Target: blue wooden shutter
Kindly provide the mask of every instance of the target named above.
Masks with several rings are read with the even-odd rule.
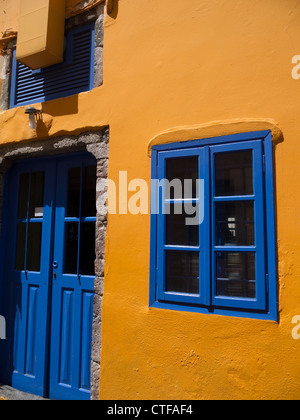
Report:
[[[39,70],[33,70],[20,63],[15,60],[15,52],[13,62],[10,108],[54,99],[69,96],[93,89],[94,47],[94,25],[87,25],[82,27],[73,29],[67,32],[66,37],[66,44],[65,59],[63,63]]]

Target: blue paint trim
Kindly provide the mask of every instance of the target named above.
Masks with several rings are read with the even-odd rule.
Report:
[[[200,270],[202,270],[202,285],[200,284],[202,291],[202,303],[207,306],[211,306],[212,292],[212,287],[210,279],[210,266],[206,263],[211,260],[210,237],[210,227],[209,223],[204,222],[210,217],[210,201],[211,189],[210,166],[210,150],[208,146],[205,146],[202,164],[203,168],[201,175],[205,181],[204,190],[204,219],[202,224],[200,228],[202,233],[201,238],[202,244],[203,242],[202,251],[200,257]]]
[[[214,139],[198,140],[160,145],[152,147],[151,176],[152,180],[165,178],[165,160],[172,157],[177,157],[201,155],[205,149],[207,154],[202,161],[207,188],[205,190],[205,200],[205,214],[210,214],[211,222],[202,224],[206,227],[200,237],[206,244],[202,250],[208,250],[204,261],[212,261],[211,268],[206,262],[200,276],[201,292],[198,296],[164,292],[165,270],[162,255],[166,249],[198,251],[199,247],[175,247],[165,245],[165,224],[163,215],[151,213],[150,268],[150,288],[149,301],[150,307],[234,316],[278,321],[278,315],[276,261],[276,252],[273,168],[273,153],[272,136],[270,130],[219,137]],[[215,295],[215,285],[211,280],[214,270],[214,253],[222,250],[243,252],[252,251],[256,253],[257,295],[255,299],[220,298]],[[214,220],[213,207],[213,202],[230,201],[237,200],[253,200],[255,204],[255,245],[248,247],[221,247],[209,245],[213,243],[214,233],[210,226]],[[253,157],[254,194],[250,196],[230,197],[213,197],[210,184],[213,180],[212,158],[208,155],[223,151],[234,151],[252,149]],[[264,205],[267,211],[265,218]],[[150,194],[152,201],[154,192]]]
[[[15,103],[16,90],[17,76],[17,67],[16,54],[16,50],[13,51],[12,64],[11,82],[10,97],[9,104],[10,108],[14,108],[16,106]]]
[[[152,154],[151,165],[151,204],[150,227],[150,276],[149,299],[149,306],[153,305],[156,300],[156,281],[157,259],[157,255],[156,251],[157,247],[157,222],[156,207],[158,199],[156,194],[157,192],[156,186],[152,182],[158,179],[157,162],[158,154],[156,150],[153,150]]]
[[[90,64],[90,77],[89,90],[92,90],[94,87],[94,80],[95,72],[94,74],[95,64],[95,25],[92,25],[91,30],[91,45]]]

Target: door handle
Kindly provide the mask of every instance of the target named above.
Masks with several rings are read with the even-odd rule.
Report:
[[[58,264],[55,260],[53,263],[53,267],[54,269],[55,270],[58,268]],[[53,273],[54,280],[55,279],[56,281],[57,276],[56,275],[56,271],[53,272]]]

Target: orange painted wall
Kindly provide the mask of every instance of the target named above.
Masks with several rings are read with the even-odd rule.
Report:
[[[18,27],[18,22],[19,10],[18,3],[19,5],[19,0],[2,0],[0,6],[0,38],[2,37],[3,33],[7,30],[16,31]]]
[[[108,223],[104,298],[103,305],[100,397],[106,399],[300,399],[300,340],[292,339],[292,318],[300,313],[300,230],[298,185],[300,180],[299,151],[300,126],[299,122],[300,82],[292,79],[292,57],[300,52],[300,3],[295,0],[201,0],[150,0],[114,0],[114,12],[105,20],[104,61],[104,84],[91,92],[41,105],[44,122],[36,134],[29,130],[24,108],[10,110],[0,114],[0,143],[17,142],[110,126],[110,146],[109,177],[116,180],[120,170],[128,170],[128,179],[137,178],[150,179],[150,161],[147,151],[148,142],[160,132],[181,126],[190,127],[217,121],[227,121],[215,129],[215,134],[224,134],[230,122],[238,120],[254,120],[272,120],[281,128],[285,140],[275,146],[276,172],[276,196],[278,259],[279,323],[273,322],[161,310],[148,307],[150,222],[149,215],[110,215]],[[13,15],[8,15],[9,27],[16,25]],[[238,130],[240,125],[233,124],[230,129]]]

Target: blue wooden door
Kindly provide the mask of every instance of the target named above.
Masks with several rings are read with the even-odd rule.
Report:
[[[95,201],[96,169],[95,160],[88,155],[75,155],[67,158],[44,159],[37,161],[28,161],[17,164],[9,171],[6,184],[2,242],[2,264],[4,268],[1,275],[2,299],[1,311],[7,318],[7,340],[1,343],[1,380],[27,392],[56,399],[90,399],[90,369],[93,305],[96,205]]]
[[[72,398],[81,399],[90,399],[90,366],[93,302],[95,244],[96,203],[95,199],[96,181],[96,167],[93,160],[79,160],[70,159],[58,162],[57,175],[60,185],[57,189],[55,221],[53,264],[52,309],[51,332],[50,365],[50,397],[54,399],[58,398],[68,399]]]
[[[7,175],[6,190],[5,195],[6,209],[2,226],[3,233],[2,240],[2,251],[4,272],[2,272],[3,308],[2,312],[5,316],[7,321],[7,340],[2,344],[1,359],[2,371],[1,380],[12,385],[17,388],[38,395],[44,395],[45,388],[47,348],[48,312],[49,298],[49,263],[51,256],[50,242],[51,237],[53,201],[55,191],[53,166],[51,162],[45,161],[17,164]]]

